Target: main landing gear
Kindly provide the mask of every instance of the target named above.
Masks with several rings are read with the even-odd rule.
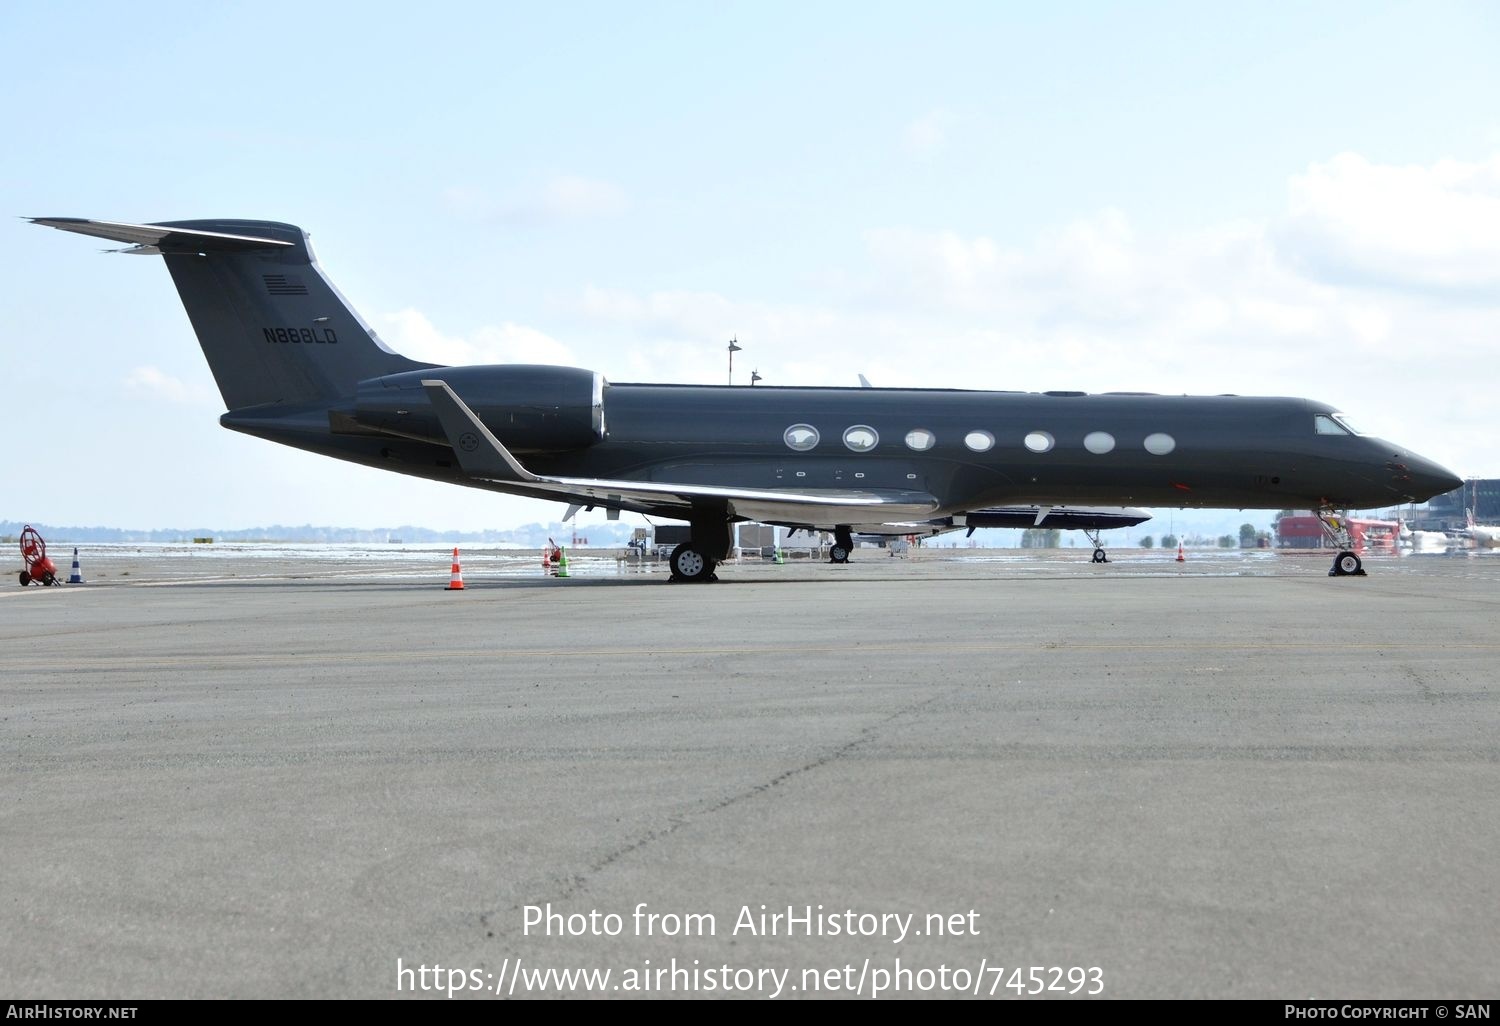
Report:
[[[1092,557],[1092,563],[1105,563],[1109,562],[1106,551],[1102,546],[1101,537],[1101,529],[1094,529],[1084,528],[1084,534],[1095,547]]]
[[[837,526],[834,531],[834,542],[829,551],[831,563],[840,564],[847,563],[853,548],[852,532],[849,526]]]
[[[727,557],[731,543],[730,527],[725,521],[695,522],[691,524],[691,540],[675,547],[669,558],[670,580],[674,582],[699,583],[719,580],[715,572],[715,567]]]
[[[671,577],[672,581],[691,582],[700,582],[717,578],[713,571],[715,564],[689,542],[684,542],[675,547],[669,558]]]
[[[1337,511],[1329,507],[1323,507],[1316,511],[1325,535],[1338,550],[1328,576],[1366,576],[1360,559],[1353,550],[1353,540],[1348,528],[1348,516],[1346,511]]]

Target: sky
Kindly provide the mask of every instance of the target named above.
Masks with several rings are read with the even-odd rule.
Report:
[[[436,363],[553,363],[587,367],[614,381],[725,382],[730,338],[737,339],[736,383],[756,370],[766,385],[875,385],[1304,396],[1339,406],[1357,426],[1471,476],[1500,477],[1495,432],[1500,359],[1500,7],[1489,3],[812,3],[282,3],[52,3],[0,2],[0,188],[12,215],[0,219],[7,401],[0,422],[10,455],[0,491],[0,519],[131,528],[292,524],[480,530],[557,519],[561,505],[424,482],[299,452],[219,428],[223,405],[161,260],[100,253],[107,244],[27,224],[26,216],[76,216],[135,222],[220,217],[290,221],[310,231],[322,269],[391,347]]]

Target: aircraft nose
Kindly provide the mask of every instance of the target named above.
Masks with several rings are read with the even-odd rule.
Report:
[[[1439,464],[1410,452],[1397,452],[1386,464],[1393,486],[1411,501],[1423,501],[1461,487],[1463,482],[1459,477]]]

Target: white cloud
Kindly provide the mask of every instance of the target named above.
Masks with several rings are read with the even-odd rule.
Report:
[[[1500,285],[1500,156],[1476,164],[1444,159],[1430,165],[1378,165],[1357,154],[1345,153],[1290,179],[1287,212],[1275,232],[1285,257],[1316,277],[1333,282],[1464,292],[1496,302]]]
[[[995,324],[1004,335],[1041,348],[1054,362],[1080,352],[1079,370],[1091,362],[1108,367],[1111,353],[1153,354],[1165,359],[1180,347],[1185,358],[1195,358],[1185,345],[1255,339],[1258,348],[1302,344],[1337,325],[1358,324],[1365,338],[1386,322],[1377,309],[1338,310],[1325,289],[1278,263],[1262,229],[1235,223],[1185,236],[1141,238],[1121,211],[1105,210],[1043,233],[1028,246],[1005,247],[987,238],[965,239],[953,233],[869,232],[866,241],[874,272],[869,289],[870,299],[893,311],[922,309],[926,319],[958,325],[966,318]]]
[[[376,322],[381,335],[397,351],[415,360],[452,365],[504,363],[534,363],[564,365],[576,365],[574,354],[568,347],[539,330],[510,322],[495,326],[484,326],[464,335],[447,335],[442,332],[420,311],[408,308],[403,310],[378,316]]]
[[[188,383],[165,373],[156,367],[147,365],[133,368],[123,381],[125,393],[132,397],[163,400],[173,403],[196,406],[223,406],[217,393],[205,385]]]
[[[1022,266],[1024,257],[1018,252],[1004,250],[992,240],[982,237],[967,239],[952,231],[925,233],[902,229],[875,229],[865,233],[865,243],[868,254],[880,269],[893,274],[897,294],[930,296],[945,304],[972,307],[976,300],[984,306],[988,288],[1008,281]]]

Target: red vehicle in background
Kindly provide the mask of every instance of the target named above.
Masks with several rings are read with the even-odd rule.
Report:
[[[1377,553],[1396,554],[1398,546],[1399,522],[1349,517],[1347,524],[1352,542],[1352,551],[1359,553]],[[1328,547],[1328,539],[1318,517],[1309,513],[1304,515],[1282,515],[1275,523],[1277,547],[1281,549],[1307,549],[1316,550]]]
[[[57,584],[55,564],[46,556],[46,545],[44,540],[36,530],[27,524],[20,535],[20,549],[26,568],[19,573],[20,584],[24,587],[35,580],[45,586]]]

